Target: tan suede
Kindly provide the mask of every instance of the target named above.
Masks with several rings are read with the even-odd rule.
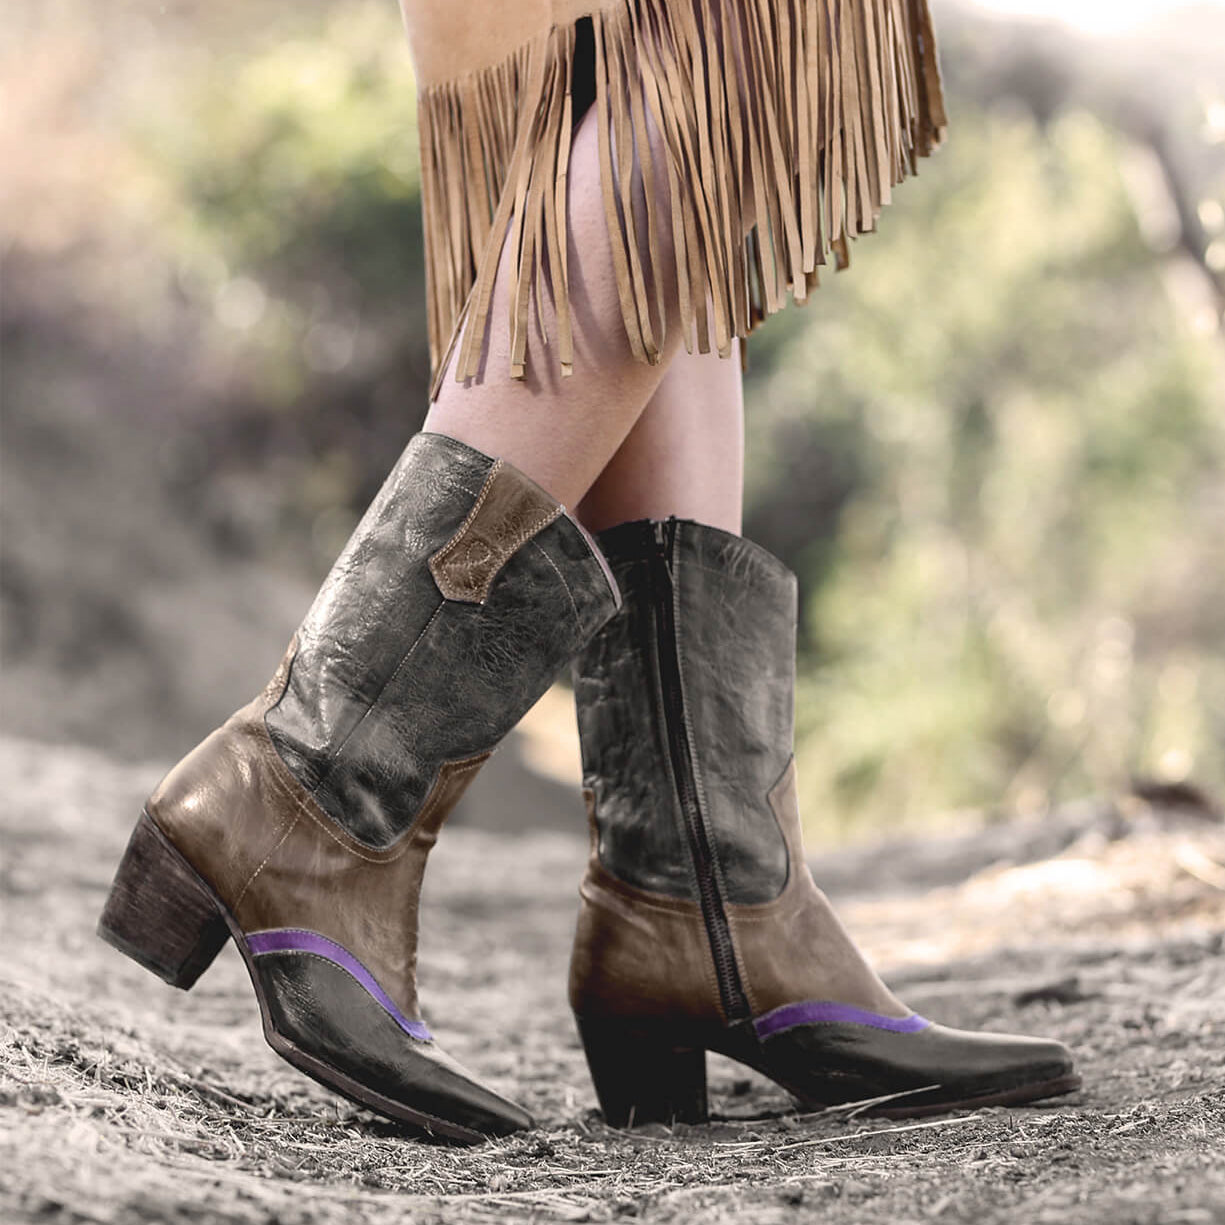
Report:
[[[569,286],[567,204],[578,20],[591,20],[595,101],[591,117],[599,124],[601,186],[627,343],[638,360],[656,362],[661,351],[660,233],[677,245],[679,320],[687,346],[714,347],[722,354],[789,299],[805,300],[826,263],[846,266],[851,238],[871,231],[896,186],[940,143],[947,122],[927,0],[510,0],[401,0],[417,81],[432,369],[439,377],[458,342],[454,378],[503,377],[504,371],[484,371],[482,354],[496,278],[505,283],[511,304],[511,376],[524,378],[529,360],[554,360],[566,374],[576,361]],[[527,337],[542,294],[549,295],[556,323],[547,345],[529,355]],[[636,190],[630,163],[668,187],[666,201]],[[662,160],[649,153],[653,128],[664,135]],[[499,259],[509,233],[509,260]]]
[[[294,644],[263,694],[239,711],[176,766],[159,785],[147,805],[149,814],[178,850],[209,883],[245,932],[279,928],[303,928],[334,940],[357,956],[407,1018],[420,1018],[415,981],[419,897],[425,861],[446,818],[489,753],[445,764],[411,828],[395,844],[380,851],[358,843],[324,812],[293,776],[270,741],[262,718],[284,688]]]
[[[411,48],[418,84],[422,89],[472,76],[504,61],[509,53],[525,43],[556,28],[573,25],[580,17],[619,5],[623,0],[504,0],[474,5],[441,4],[434,0],[401,0],[401,8]]]

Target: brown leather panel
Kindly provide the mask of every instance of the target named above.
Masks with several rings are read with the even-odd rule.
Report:
[[[299,641],[295,632],[278,666],[262,692],[212,733],[163,778],[146,804],[148,813],[194,867],[207,877],[221,899],[231,906],[266,855],[271,851],[295,815],[295,804],[284,783],[289,771],[272,772],[260,767],[265,758],[263,714],[278,701],[285,688]]]
[[[426,858],[444,821],[489,753],[444,765],[411,830],[392,847],[378,851],[356,842],[324,813],[290,773],[267,736],[262,717],[276,688],[274,680],[261,696],[232,717],[177,766],[158,787],[147,806],[152,817],[189,862],[208,880],[245,932],[274,928],[300,928],[316,932],[344,946],[366,966],[406,1017],[418,1017],[415,977],[418,920],[417,905]]]
[[[247,884],[299,815],[297,799],[267,762],[268,741],[261,717],[266,704],[263,695],[236,713],[177,764],[156,788],[146,805],[149,815],[232,911]]]
[[[418,902],[426,860],[441,825],[489,754],[463,762],[444,764],[419,821],[396,848],[393,856],[379,855],[364,847],[360,853],[344,842],[342,831],[312,805],[300,804],[300,814],[246,888],[234,914],[245,931],[298,926],[335,940],[359,958],[408,1017],[419,1016],[415,979],[418,929]]]
[[[593,852],[580,892],[582,901],[570,971],[570,999],[575,1011],[585,1016],[723,1020],[715,969],[699,904],[637,889],[608,874]],[[725,906],[741,976],[755,1016],[806,999],[833,1000],[898,1018],[910,1013],[870,968],[812,877],[804,859],[796,792],[795,766],[793,760],[768,796],[787,843],[792,871],[780,897],[761,905]],[[594,827],[594,794],[587,790],[588,820]]]
[[[574,1012],[587,1017],[658,1018],[723,1022],[715,969],[699,907],[693,902],[651,893],[629,886],[609,874],[600,864],[596,852],[593,794],[586,794],[593,851],[579,892],[582,898],[570,968],[569,995]]]
[[[812,877],[804,858],[797,798],[795,764],[793,759],[769,794],[770,803],[787,842],[791,868],[787,886],[776,900],[758,905],[728,905],[726,909],[743,981],[756,1016],[782,1005],[810,999],[836,1001],[894,1017],[908,1016],[911,1010],[901,1003],[871,969]]]
[[[429,566],[440,591],[448,599],[482,604],[497,574],[508,558],[523,544],[560,515],[564,509],[551,496],[517,469],[499,459],[493,466],[469,515],[451,539],[429,559]]]

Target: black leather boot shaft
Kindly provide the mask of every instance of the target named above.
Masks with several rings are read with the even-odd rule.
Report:
[[[300,628],[286,689],[264,720],[278,753],[326,812],[356,838],[371,847],[386,848],[408,829],[437,778],[441,764],[492,750],[543,692],[557,673],[616,607],[617,592],[581,529],[549,496],[515,470],[511,493],[489,490],[501,463],[445,435],[424,432],[414,436],[330,573]],[[499,496],[504,504],[486,531],[462,535],[484,503],[487,514]],[[439,587],[440,558],[446,558],[448,598]]]
[[[697,819],[713,853],[713,868],[722,898],[731,903],[758,904],[779,896],[788,880],[787,846],[767,797],[787,769],[793,744],[796,578],[774,555],[744,538],[689,520],[625,522],[596,536],[622,591],[622,608],[576,659],[572,669],[582,746],[585,785],[593,791],[600,863],[613,875],[639,888],[698,901],[700,867],[694,862],[692,822]],[[691,770],[692,796],[677,775]]]

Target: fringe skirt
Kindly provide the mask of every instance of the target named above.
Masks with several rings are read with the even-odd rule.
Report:
[[[604,201],[626,334],[636,358],[658,361],[664,323],[664,291],[650,257],[663,235],[675,252],[682,328],[687,349],[722,353],[790,299],[806,301],[822,265],[847,266],[849,240],[872,229],[893,188],[942,141],[946,125],[936,47],[926,0],[401,0],[417,76],[431,356],[436,385],[458,344],[454,373],[460,380],[477,375],[501,249],[509,239],[511,376],[525,376],[531,296],[550,295],[556,323],[548,345],[564,374],[574,368],[567,263],[566,202],[570,139],[579,113],[589,102],[596,110]],[[654,147],[648,137],[648,115],[662,139]]]

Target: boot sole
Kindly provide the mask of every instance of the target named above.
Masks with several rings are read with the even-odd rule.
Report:
[[[465,1146],[487,1142],[492,1136],[405,1105],[378,1093],[298,1047],[275,1029],[264,992],[241,928],[212,888],[183,857],[146,812],[142,811],[116,876],[96,930],[101,939],[172,986],[188,991],[231,937],[242,956],[258,1003],[264,1039],[274,1052],[300,1072],[356,1104],[408,1125],[426,1139],[442,1138]]]
[[[1017,1105],[1076,1092],[1083,1087],[1081,1075],[1072,1074],[993,1093],[949,1102],[940,1102],[910,1107],[889,1107],[886,1103],[863,1113],[868,1116],[895,1119],[917,1118],[947,1113],[958,1110],[970,1110],[993,1106]]]

